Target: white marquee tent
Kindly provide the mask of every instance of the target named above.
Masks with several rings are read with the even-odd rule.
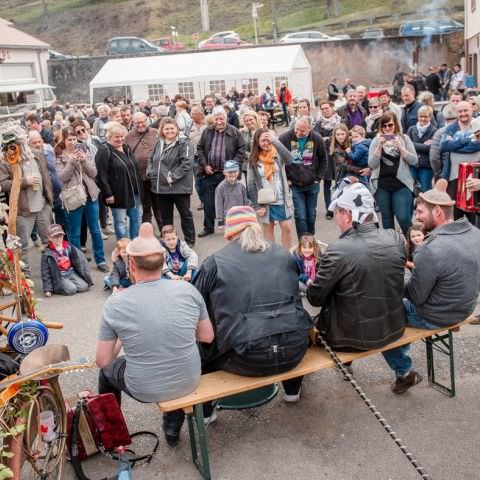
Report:
[[[312,98],[312,85],[311,66],[300,45],[230,49],[222,51],[213,51],[115,59],[109,59],[90,83],[90,100],[94,103],[94,90],[101,88],[123,87],[130,90],[132,101],[158,100],[164,95],[172,96],[179,93],[193,100],[199,100],[207,94],[218,92],[225,94],[234,85],[239,92],[243,88],[261,94],[266,86],[277,88],[282,80],[286,80],[294,95],[308,98]]]

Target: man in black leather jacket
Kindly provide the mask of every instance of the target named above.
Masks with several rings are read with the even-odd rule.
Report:
[[[334,211],[334,219],[341,232],[339,240],[329,246],[322,257],[315,281],[307,289],[308,300],[312,305],[323,307],[317,327],[332,348],[345,351],[363,351],[383,347],[401,337],[406,324],[406,315],[402,300],[403,294],[404,270],[406,256],[404,243],[400,235],[393,230],[385,230],[378,228],[377,219],[374,208],[374,200],[367,188],[353,179],[347,178],[338,190],[329,209]]]

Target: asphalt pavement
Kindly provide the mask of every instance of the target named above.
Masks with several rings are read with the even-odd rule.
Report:
[[[281,400],[282,392],[270,403],[262,407],[240,411],[220,410],[217,421],[208,428],[208,437],[212,478],[218,480],[287,479],[310,480],[412,480],[421,478],[348,383],[334,370],[313,374],[305,378],[301,401],[289,406]],[[354,376],[370,398],[428,473],[434,480],[474,480],[480,478],[478,459],[480,448],[479,392],[480,370],[478,343],[480,335],[480,326],[467,326],[455,334],[457,395],[453,400],[429,387],[426,380],[400,397],[390,392],[392,374],[380,354],[354,363]],[[39,273],[40,255],[33,247],[29,252],[33,269],[39,311],[49,320],[65,323],[63,330],[50,330],[50,343],[63,343],[69,347],[72,359],[87,355],[93,357],[102,307],[109,294],[103,290],[103,275],[91,264],[95,285],[87,292],[70,297],[54,296],[48,299],[43,297]],[[155,405],[137,403],[124,395],[122,407],[130,431],[151,430],[160,435],[160,446],[151,463],[133,469],[133,478],[140,480],[193,480],[201,478],[192,463],[187,429],[185,424],[179,445],[173,449],[166,444],[161,431],[161,414]],[[89,389],[96,392],[97,370],[88,370],[61,375],[61,382],[65,397],[74,396],[78,391]],[[91,480],[113,475],[117,470],[114,462],[97,455],[84,463],[85,473]],[[334,241],[338,235],[334,223],[325,219],[323,198],[319,195],[319,211],[317,223],[317,238],[326,242]],[[195,248],[201,260],[223,246],[223,238],[217,234],[197,241]],[[417,341],[412,347],[414,367],[426,377],[425,346]],[[193,199],[192,203],[197,231],[201,230],[203,214],[197,211],[198,200]],[[437,366],[440,377],[448,375],[448,364],[443,359]],[[153,445],[149,441],[135,446],[137,453],[146,452]],[[113,234],[105,243],[108,259],[114,245]],[[73,471],[68,464],[65,479],[76,479]]]

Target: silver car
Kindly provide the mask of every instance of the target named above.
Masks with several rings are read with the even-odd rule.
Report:
[[[308,42],[329,41],[338,40],[337,37],[327,35],[327,34],[317,31],[304,31],[302,32],[297,32],[284,35],[279,41],[280,44],[299,43]]]

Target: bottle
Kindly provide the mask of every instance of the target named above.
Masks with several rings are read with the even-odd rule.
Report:
[[[125,447],[118,447],[117,451],[119,458],[118,463],[118,467],[117,474],[118,472],[117,480],[131,480],[132,478],[131,470],[131,466],[127,456],[125,452]]]

